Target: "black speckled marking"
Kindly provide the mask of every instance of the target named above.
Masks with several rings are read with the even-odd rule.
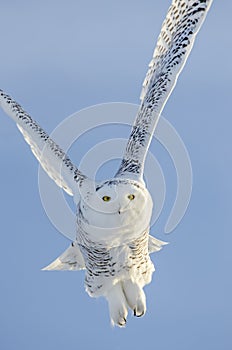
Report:
[[[201,25],[212,0],[173,0],[161,29],[156,48],[145,79],[143,85],[141,96],[141,105],[129,138],[124,156],[117,174],[119,176],[125,173],[130,173],[138,175],[142,174],[145,159],[147,151],[161,112],[171,92],[174,87],[178,76],[190,52],[195,36]]]
[[[0,91],[1,99],[6,100],[7,104],[9,104],[9,114],[20,127],[22,130],[24,137],[27,138],[27,141],[33,149],[37,158],[44,169],[52,179],[56,182],[58,186],[62,187],[66,191],[68,187],[64,178],[62,178],[59,169],[62,164],[68,172],[73,181],[77,183],[81,184],[86,177],[83,175],[71,161],[70,159],[64,152],[49,136],[30,116],[27,112],[25,112],[21,106],[8,95],[1,90]],[[44,162],[44,153],[42,158],[42,152],[45,145],[51,151],[53,156],[56,160],[57,168],[55,168],[50,164],[49,159]]]
[[[138,188],[140,188],[143,186],[136,181],[132,180],[125,179],[115,178],[114,179],[108,180],[96,186],[96,191],[100,190],[103,186],[107,185],[111,186],[109,185],[116,185],[116,186],[120,184],[130,184]]]
[[[81,223],[78,227],[78,244],[85,261],[86,270],[85,281],[86,288],[91,296],[95,296],[99,293],[101,293],[101,289],[108,278],[113,280],[115,277],[124,276],[126,271],[129,277],[131,269],[137,269],[137,276],[146,280],[152,275],[153,269],[153,265],[150,259],[148,249],[148,231],[143,232],[138,238],[122,246],[110,248],[102,244],[91,241],[88,234],[81,229]],[[129,248],[129,252],[123,261],[118,261],[118,252],[124,249],[124,246]]]

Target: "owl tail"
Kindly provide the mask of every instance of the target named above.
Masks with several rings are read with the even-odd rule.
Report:
[[[42,269],[43,270],[80,270],[85,269],[85,263],[82,255],[78,245],[76,243],[72,243],[72,245],[63,253],[55,260],[50,264]]]

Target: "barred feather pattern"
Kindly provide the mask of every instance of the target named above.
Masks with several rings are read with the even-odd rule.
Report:
[[[30,116],[21,106],[8,95],[1,90],[0,91],[0,103],[2,107],[6,112],[16,123],[25,140],[30,146],[33,153],[43,168],[51,178],[55,181],[57,185],[65,190],[69,195],[73,195],[78,182],[79,184],[86,178],[71,161],[69,157],[65,153],[34,120]]]
[[[121,176],[125,173],[135,174],[141,176],[143,171],[146,154],[161,113],[167,100],[175,85],[178,77],[191,51],[196,35],[204,20],[207,12],[213,0],[173,0],[162,27],[152,59],[149,65],[149,69],[145,78],[141,94],[141,104],[133,127],[131,133],[121,165],[116,176]]]
[[[133,311],[135,316],[140,317],[146,313],[146,297],[142,287],[151,282],[154,266],[150,259],[149,254],[160,250],[165,243],[149,235],[149,229],[152,213],[153,201],[143,181],[143,167],[148,148],[160,115],[192,48],[197,33],[213,0],[173,0],[161,30],[157,45],[144,82],[141,97],[141,103],[121,164],[120,168],[115,177],[100,184],[96,184],[80,172],[64,152],[23,109],[20,105],[0,90],[0,105],[10,117],[14,120],[34,154],[50,177],[69,194],[74,195],[74,200],[77,207],[77,232],[76,241],[62,254],[53,262],[43,269],[48,270],[77,270],[86,269],[85,285],[88,293],[93,297],[104,296],[108,302],[111,322],[120,326],[125,326],[129,308]]]
[[[85,261],[86,271],[85,281],[86,289],[90,296],[96,297],[104,294],[109,290],[109,286],[112,286],[119,281],[127,280],[127,279],[139,284],[141,288],[142,288],[151,281],[153,271],[155,270],[148,251],[148,242],[149,236],[148,231],[143,232],[137,239],[117,247],[110,248],[100,243],[92,242],[87,233],[81,230],[79,225],[78,232],[78,243]]]

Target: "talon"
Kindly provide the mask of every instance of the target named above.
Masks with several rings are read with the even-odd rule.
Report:
[[[126,321],[127,322],[125,318],[123,316],[124,323],[118,322],[118,325],[122,327],[126,325]]]
[[[141,317],[146,313],[143,311],[139,314],[138,315],[136,309],[134,309],[134,316],[139,317]]]

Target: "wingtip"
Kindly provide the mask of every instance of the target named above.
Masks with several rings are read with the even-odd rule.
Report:
[[[41,271],[50,271],[52,270],[48,268],[48,266],[41,268]]]
[[[162,246],[169,245],[170,243],[171,242],[161,241],[162,242]]]
[[[41,269],[43,271],[59,270],[59,265],[61,262],[59,258],[57,258],[57,259],[53,261],[53,262],[46,266]]]

